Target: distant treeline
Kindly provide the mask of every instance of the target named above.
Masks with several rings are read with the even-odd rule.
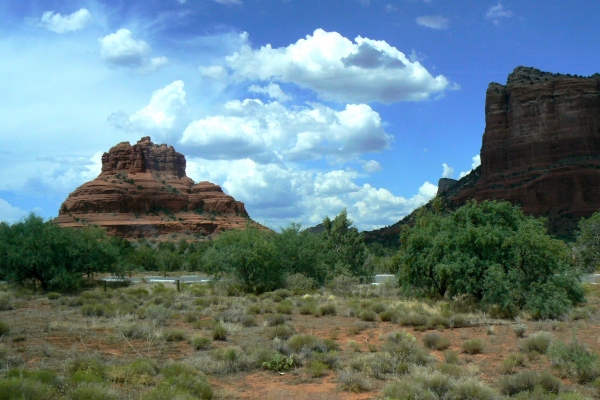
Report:
[[[195,242],[154,242],[146,240],[131,242],[118,237],[107,236],[101,228],[72,229],[60,227],[33,214],[15,224],[0,223],[0,278],[14,284],[30,284],[38,281],[43,290],[78,291],[87,276],[107,272],[123,276],[132,271],[194,271],[229,280],[241,291],[258,293],[284,287],[292,281],[309,289],[326,284],[343,275],[357,282],[369,283],[375,273],[392,273],[398,275],[398,295],[437,298],[467,296],[499,316],[513,316],[524,309],[541,318],[561,316],[574,305],[584,301],[584,293],[578,279],[578,272],[595,270],[600,258],[600,213],[581,222],[577,241],[572,247],[546,234],[545,220],[525,216],[519,208],[503,201],[470,202],[452,213],[444,213],[435,199],[432,207],[418,211],[413,227],[403,226],[397,248],[387,249],[377,245],[367,246],[362,235],[352,224],[344,210],[332,220],[325,217],[323,232],[318,233],[302,230],[300,224],[291,224],[279,232],[265,231],[250,223],[245,229],[228,231],[209,241]]]

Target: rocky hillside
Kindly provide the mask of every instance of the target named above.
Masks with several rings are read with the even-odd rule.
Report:
[[[130,238],[186,235],[203,236],[230,229],[243,228],[249,219],[243,203],[224,193],[220,186],[207,182],[196,183],[185,174],[186,162],[185,157],[171,146],[154,144],[149,137],[144,137],[134,145],[124,142],[112,147],[102,158],[102,172],[97,178],[84,184],[71,193],[62,205],[55,221],[61,226],[70,227],[79,227],[87,225],[98,225],[104,227],[109,234],[118,235]]]
[[[486,116],[486,125],[481,148],[481,166],[461,180],[440,182],[440,195],[446,208],[453,209],[462,205],[468,200],[505,199],[521,206],[525,214],[547,217],[549,232],[559,237],[571,237],[581,217],[587,217],[600,209],[600,73],[589,77],[582,77],[550,73],[527,67],[517,67],[509,76],[506,85],[491,83],[487,89],[485,110]],[[401,225],[411,220],[410,216],[392,226],[366,234],[370,240],[387,240],[388,236],[396,237]]]

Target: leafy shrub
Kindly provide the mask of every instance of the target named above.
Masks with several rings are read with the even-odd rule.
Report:
[[[268,332],[268,338],[273,339],[277,338],[285,340],[291,337],[294,333],[294,332],[293,328],[286,324],[282,324],[284,325],[277,325],[271,328]]]
[[[285,324],[290,318],[291,317],[281,314],[276,314],[267,318],[267,322],[269,326],[273,326]]]
[[[561,381],[546,371],[540,373],[532,371],[524,371],[508,377],[502,377],[498,382],[501,393],[509,396],[513,396],[519,393],[527,391],[532,392],[536,386],[541,386],[546,392],[559,393],[561,386]]]
[[[6,334],[10,333],[10,327],[6,322],[2,321],[0,321],[0,336],[6,335]]]
[[[370,328],[369,324],[363,321],[356,321],[351,327],[350,325],[349,332],[350,334],[355,335],[365,330]]]
[[[496,392],[490,388],[483,385],[479,382],[470,379],[466,380],[458,381],[449,391],[446,397],[449,400],[466,400],[470,399],[485,400],[494,400],[498,398],[498,396]]]
[[[199,335],[195,335],[191,338],[190,342],[192,346],[195,350],[207,350],[211,347],[211,342],[210,338],[203,336]]]
[[[377,314],[373,311],[369,309],[368,309],[360,312],[359,317],[362,321],[373,322],[371,321],[376,321],[377,317]]]
[[[265,369],[276,371],[281,371],[288,370],[294,367],[295,363],[293,355],[291,355],[288,357],[282,355],[278,353],[273,353],[268,361],[263,362],[262,365]]]
[[[301,294],[316,289],[316,283],[314,279],[299,273],[293,275],[289,275],[286,280],[286,287],[290,290],[296,294]]]
[[[444,350],[450,347],[450,340],[447,338],[436,332],[426,334],[423,338],[423,341],[426,347],[433,349],[440,350]]]
[[[460,328],[469,326],[469,320],[467,316],[467,315],[458,313],[460,314],[455,314],[451,317],[450,321],[450,325],[454,328]]]
[[[250,327],[257,326],[257,323],[256,318],[250,315],[244,315],[246,316],[242,316],[240,320],[241,324],[245,327]]]
[[[585,345],[574,339],[571,343],[567,344],[560,341],[553,342],[548,349],[548,356],[552,364],[560,371],[563,376],[566,376],[580,383],[586,383],[592,381],[600,376],[600,364],[598,356],[587,349]]]
[[[330,351],[323,353],[314,353],[313,356],[314,360],[322,363],[326,365],[331,369],[335,369],[339,368],[340,364],[340,358],[337,351]]]
[[[218,325],[215,325],[212,331],[212,334],[213,340],[226,341],[228,333],[226,328],[222,325],[220,324],[216,324]]]
[[[355,287],[360,283],[358,278],[353,276],[342,275],[338,275],[329,282],[327,286],[335,295],[340,296],[344,296],[350,294]]]
[[[341,390],[356,393],[370,391],[372,387],[371,384],[366,377],[359,373],[354,372],[345,370],[338,373],[337,377],[337,381],[339,385]]]
[[[325,304],[319,307],[319,311],[320,315],[335,315],[337,314],[337,310],[335,305],[331,303],[327,303],[329,304]]]
[[[55,292],[51,292],[47,294],[47,298],[50,300],[55,300],[60,298],[61,297],[60,293]]]
[[[528,352],[535,351],[542,354],[546,353],[547,350],[553,338],[549,332],[536,332],[531,335],[527,338],[522,340],[519,344],[519,348],[521,351]]]
[[[379,314],[381,321],[386,322],[398,322],[398,321],[400,317],[400,313],[395,309],[390,308],[384,311]]]
[[[10,379],[0,379],[0,398],[8,400],[35,400],[52,398],[54,390],[49,386],[39,382],[29,379],[14,378]]]
[[[294,308],[292,303],[288,300],[284,300],[276,305],[275,309],[277,313],[286,314],[292,314]]]
[[[184,331],[178,330],[168,330],[163,333],[163,339],[167,341],[168,342],[181,341],[185,341],[186,339],[186,335]]]
[[[433,315],[428,318],[426,325],[428,329],[432,329],[437,328],[439,329],[444,328],[448,328],[450,325],[450,321],[449,319],[442,316],[437,315]]]
[[[356,355],[349,362],[349,367],[356,372],[361,372],[371,377],[378,379],[385,379],[388,374],[403,374],[408,372],[408,363],[401,361],[401,358],[395,356],[387,352]]]
[[[207,320],[203,320],[197,321],[193,323],[193,327],[196,329],[203,330],[212,330],[216,326],[219,324],[218,321],[211,319]]]
[[[278,296],[282,298],[283,299],[293,296],[293,294],[290,290],[286,289],[278,289],[273,292],[274,297],[275,296]]]
[[[306,370],[309,375],[315,378],[323,376],[328,369],[328,365],[316,360],[313,360],[307,365]]]
[[[472,339],[465,341],[462,345],[462,351],[465,353],[473,355],[474,354],[479,354],[483,351],[485,347],[485,343],[480,339]]]
[[[378,314],[383,312],[386,311],[387,307],[384,303],[380,302],[376,302],[371,305],[370,308],[373,312]]]
[[[401,316],[399,319],[399,324],[402,326],[411,326],[415,327],[420,326],[427,326],[428,317],[427,315],[418,313],[411,313]]]
[[[150,305],[143,311],[141,316],[152,320],[158,324],[163,325],[170,319],[172,315],[172,311],[162,305]]]
[[[317,351],[322,352],[326,351],[326,347],[323,341],[319,338],[313,335],[306,335],[303,334],[299,335],[295,335],[290,338],[287,343],[290,348],[294,351],[298,353],[303,352],[309,353],[313,351]]]
[[[96,384],[83,384],[74,389],[68,393],[67,398],[69,400],[118,400],[119,398],[118,394],[113,390],[107,386]]]
[[[246,308],[245,314],[248,315],[256,315],[261,313],[261,306],[257,304],[252,304]]]
[[[462,369],[455,363],[451,363],[445,362],[446,363],[441,363],[436,365],[436,369],[440,372],[447,375],[457,378],[463,376],[464,374]]]

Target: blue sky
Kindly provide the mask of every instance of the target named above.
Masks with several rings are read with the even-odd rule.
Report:
[[[120,141],[134,142],[149,134],[155,143],[168,143],[187,156],[187,175],[197,181],[210,180],[244,203],[252,218],[275,229],[296,221],[310,227],[345,207],[359,228],[368,230],[394,223],[435,194],[440,176],[457,178],[477,164],[485,122],[485,91],[490,82],[505,83],[508,74],[520,64],[548,71],[588,76],[600,70],[599,2],[595,0],[498,1],[386,0],[234,0],[26,1],[5,0],[0,5],[0,143],[0,220],[14,222],[33,210],[47,219],[56,216],[60,205],[73,189],[99,175],[101,154]]]

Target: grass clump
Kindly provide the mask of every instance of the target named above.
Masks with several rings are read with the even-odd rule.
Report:
[[[272,327],[274,326],[281,325],[285,324],[290,318],[289,316],[281,314],[276,314],[267,318],[267,324]]]
[[[227,339],[228,334],[227,330],[223,325],[219,324],[215,325],[212,331],[212,334],[213,340],[222,341],[226,341]]]
[[[51,387],[35,380],[20,378],[11,378],[9,379],[0,379],[0,398],[7,400],[35,400],[52,398],[54,394],[55,390]]]
[[[199,335],[195,335],[191,337],[190,343],[195,350],[207,350],[210,348],[211,344],[211,339],[207,337]]]
[[[109,387],[100,384],[94,383],[85,383],[71,390],[67,395],[66,399],[71,400],[118,400],[119,398],[118,394],[113,390]]]
[[[536,332],[531,335],[527,338],[523,339],[519,344],[519,349],[524,352],[528,352],[535,351],[541,354],[545,354],[552,341],[553,337],[549,332]]]
[[[571,343],[567,344],[563,342],[559,341],[552,343],[548,349],[547,353],[552,365],[558,369],[562,375],[570,378],[580,383],[586,383],[592,381],[600,376],[600,361],[598,356],[587,349],[585,345],[574,339]]]
[[[318,311],[320,315],[324,316],[331,315],[336,315],[337,313],[337,309],[335,305],[331,303],[329,303],[323,305],[319,307]]]
[[[392,383],[384,387],[383,392],[386,399],[411,400],[437,400],[438,398],[436,395],[427,389],[419,382],[411,382],[402,380],[397,382]]]
[[[270,339],[274,339],[278,338],[279,339],[286,340],[290,338],[294,333],[294,331],[292,327],[286,324],[282,324],[284,325],[277,325],[271,328],[268,332],[268,338]]]
[[[180,330],[168,330],[163,333],[163,339],[167,341],[168,342],[185,341],[187,338],[185,332]]]
[[[516,367],[521,367],[525,365],[525,358],[523,354],[519,353],[515,353],[510,355],[502,361],[502,365],[501,369],[503,374],[513,374]]]
[[[47,294],[47,298],[50,300],[56,300],[60,298],[61,297],[60,293],[55,292],[51,292]]]
[[[0,321],[0,336],[6,335],[10,333],[10,327],[6,322],[2,321]]]
[[[561,388],[561,381],[557,378],[546,371],[540,373],[532,371],[524,371],[511,376],[501,378],[498,383],[501,393],[510,396],[514,396],[519,393],[524,392],[533,392],[536,387],[541,387],[544,392],[555,393],[559,393]]]
[[[326,372],[329,368],[330,367],[326,364],[320,361],[315,360],[311,360],[306,367],[307,372],[311,377],[316,378],[320,377],[326,374]]]
[[[423,341],[426,347],[437,350],[444,350],[450,347],[450,340],[447,338],[436,332],[427,333],[423,338]]]
[[[371,322],[376,321],[377,319],[377,315],[373,310],[367,309],[368,310],[364,310],[359,313],[359,317],[362,321]]]
[[[485,343],[480,339],[472,339],[465,341],[462,345],[462,351],[465,353],[473,355],[482,353],[485,348]]]

